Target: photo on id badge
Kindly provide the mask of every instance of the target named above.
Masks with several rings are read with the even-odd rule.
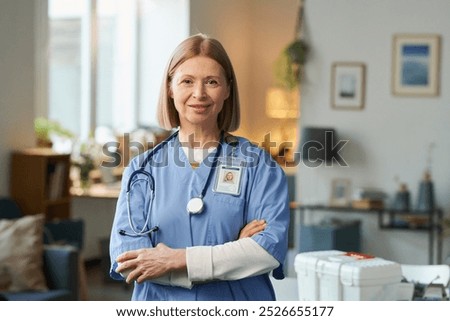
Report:
[[[219,170],[217,174],[214,189],[215,192],[228,194],[235,195],[240,195],[240,185],[242,168],[237,166],[232,166],[220,165]]]

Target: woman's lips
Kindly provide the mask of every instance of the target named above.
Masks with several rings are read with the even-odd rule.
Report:
[[[189,107],[194,109],[195,110],[201,111],[206,109],[211,105],[207,104],[209,105],[199,104],[195,104],[193,105],[189,105]]]

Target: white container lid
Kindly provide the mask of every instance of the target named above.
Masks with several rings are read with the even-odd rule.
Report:
[[[357,260],[343,264],[340,271],[341,283],[347,286],[367,286],[383,284],[396,283],[401,282],[402,276],[401,268],[400,264],[379,258],[373,258],[371,259],[367,259]]]
[[[333,276],[339,278],[342,284],[348,286],[366,286],[395,283],[401,282],[402,276],[401,265],[397,263],[383,259],[360,253],[347,252],[336,250],[327,250],[325,251],[317,251],[305,252],[297,254],[294,264],[296,272],[300,275],[306,276],[315,274],[319,277],[327,275]]]
[[[308,275],[308,271],[314,271],[316,268],[317,262],[322,259],[331,257],[345,254],[345,252],[337,250],[328,250],[326,251],[316,251],[304,252],[297,254],[294,261],[295,271],[304,275]]]

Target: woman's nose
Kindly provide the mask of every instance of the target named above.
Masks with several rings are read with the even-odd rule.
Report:
[[[197,83],[194,87],[193,92],[193,96],[196,98],[202,98],[206,96],[204,84],[202,83]]]

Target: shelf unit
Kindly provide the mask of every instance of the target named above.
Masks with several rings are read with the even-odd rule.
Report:
[[[429,264],[440,264],[442,261],[442,255],[444,222],[442,209],[438,208],[428,211],[417,211],[413,210],[405,212],[386,208],[378,208],[368,209],[349,207],[342,207],[319,205],[304,205],[296,203],[291,203],[291,209],[298,210],[300,217],[300,225],[304,225],[304,215],[306,211],[319,211],[335,213],[370,213],[378,215],[378,225],[380,229],[423,231],[428,233],[428,248]]]
[[[70,217],[71,202],[70,187],[70,155],[56,153],[50,149],[38,148],[13,152],[11,156],[10,189],[10,195],[18,204],[25,215],[32,215],[41,213],[45,213],[47,221],[58,219],[65,219]]]

